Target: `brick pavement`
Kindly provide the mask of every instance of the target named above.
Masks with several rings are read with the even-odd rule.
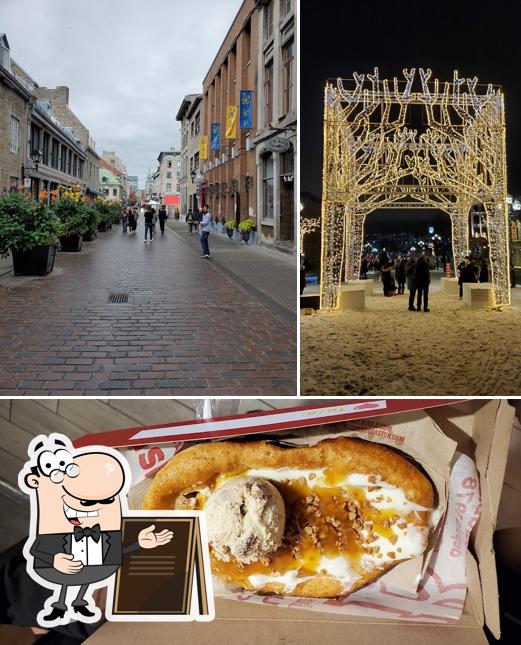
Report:
[[[134,395],[263,395],[290,395],[296,393],[296,328],[267,308],[209,260],[200,259],[199,253],[169,231],[145,246],[141,221],[136,237],[123,236],[119,228],[99,235],[96,241],[85,244],[81,253],[58,253],[54,271],[46,278],[23,278],[8,274],[0,277],[0,395]],[[129,293],[129,304],[110,304],[106,301],[111,291]]]

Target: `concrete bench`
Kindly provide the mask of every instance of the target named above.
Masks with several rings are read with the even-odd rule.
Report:
[[[339,310],[365,310],[365,303],[366,289],[365,285],[349,285],[343,285],[340,291],[338,307]]]
[[[348,280],[347,283],[348,286],[358,286],[362,285],[365,287],[365,291],[367,296],[373,295],[373,287],[374,281],[371,279],[363,279],[361,280]]]
[[[459,289],[458,278],[456,277],[453,278],[441,277],[441,289],[443,293],[454,295],[459,295]]]
[[[494,292],[492,283],[489,282],[485,283],[463,283],[463,302],[468,305],[474,307],[481,307],[494,306],[495,301],[494,296]]]

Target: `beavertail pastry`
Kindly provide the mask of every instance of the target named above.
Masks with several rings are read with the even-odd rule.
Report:
[[[223,580],[248,590],[298,596],[333,597],[351,592],[371,582],[398,563],[422,554],[427,546],[434,495],[431,483],[415,466],[392,450],[371,442],[341,437],[324,440],[314,446],[283,448],[263,441],[243,443],[233,442],[201,443],[177,454],[157,474],[145,498],[144,509],[203,509],[206,515],[213,573]]]

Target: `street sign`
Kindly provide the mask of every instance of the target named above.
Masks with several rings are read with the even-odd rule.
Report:
[[[269,140],[267,145],[269,149],[273,152],[278,153],[283,153],[287,151],[291,146],[290,142],[286,139],[282,137],[275,137]]]
[[[24,177],[24,188],[30,188],[31,186],[31,179],[30,177],[26,177],[25,179]]]

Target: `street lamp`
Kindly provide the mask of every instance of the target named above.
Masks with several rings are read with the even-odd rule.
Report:
[[[38,166],[42,159],[43,155],[43,153],[38,149],[34,149],[31,153],[31,158],[35,166],[36,173],[37,171],[38,173]]]

